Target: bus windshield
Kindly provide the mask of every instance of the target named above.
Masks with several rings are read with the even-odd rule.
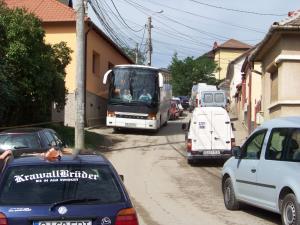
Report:
[[[158,94],[159,90],[158,83],[158,72],[152,69],[138,68],[114,68],[111,77],[109,102],[112,103],[132,104],[137,103],[153,104],[158,102]]]

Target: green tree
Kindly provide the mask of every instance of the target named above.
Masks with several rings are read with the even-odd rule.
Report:
[[[216,84],[216,80],[213,74],[216,68],[216,65],[213,60],[209,59],[205,55],[195,59],[192,57],[188,57],[182,60],[178,59],[176,52],[172,59],[171,65],[169,67],[170,72],[171,70],[172,77],[173,95],[190,95],[191,89],[194,83],[198,83],[203,82],[214,85]]]
[[[70,56],[71,50],[63,42],[53,46],[44,43],[44,38],[45,34],[41,25],[41,21],[32,14],[28,13],[23,9],[17,9],[13,10],[9,9],[0,0],[0,84],[0,92],[1,96],[0,113],[0,122],[2,126],[44,121],[50,120],[51,114],[51,105],[54,101],[60,109],[65,105],[65,98],[67,91],[64,84],[65,74],[65,68],[71,60]]]

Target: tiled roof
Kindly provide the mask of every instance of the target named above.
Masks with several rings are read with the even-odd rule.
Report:
[[[234,39],[231,39],[227,41],[217,47],[218,48],[236,49],[248,49],[252,47],[252,46],[247,44]]]
[[[290,12],[288,17],[285,19],[279,22],[279,25],[282,26],[300,26],[300,10],[297,10],[293,12]]]
[[[76,14],[74,10],[66,5],[56,0],[4,0],[4,1],[10,9],[11,8],[24,8],[35,15],[44,22],[59,22],[72,21],[76,21]]]

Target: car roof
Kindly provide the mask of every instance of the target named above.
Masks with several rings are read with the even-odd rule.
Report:
[[[7,166],[10,167],[20,166],[29,165],[52,165],[73,164],[86,164],[84,165],[91,164],[97,164],[108,165],[110,164],[108,160],[102,155],[100,154],[94,155],[96,154],[83,155],[77,154],[79,155],[62,155],[60,159],[58,160],[53,161],[49,161],[45,159],[39,155],[24,156],[16,158],[12,158],[9,162]]]
[[[5,130],[1,132],[0,133],[0,134],[9,133],[32,133],[37,132],[43,130],[53,130],[48,128],[32,127],[28,127],[26,128],[17,128]]]
[[[299,127],[300,129],[300,116],[289,116],[287,117],[280,117],[273,119],[269,120],[265,122],[259,127],[257,128],[260,129],[270,128],[279,127],[291,127],[295,128]]]

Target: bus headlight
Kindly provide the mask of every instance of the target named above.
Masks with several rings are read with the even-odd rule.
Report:
[[[149,113],[148,116],[148,120],[156,120],[156,113]]]
[[[115,112],[113,112],[107,111],[107,117],[115,117]]]

